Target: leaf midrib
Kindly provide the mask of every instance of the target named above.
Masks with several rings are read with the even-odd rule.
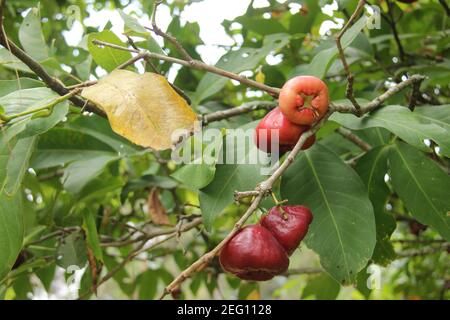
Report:
[[[348,279],[352,278],[351,277],[349,271],[348,263],[346,255],[344,250],[344,246],[342,240],[341,235],[334,216],[324,190],[320,182],[320,180],[314,167],[309,157],[307,152],[305,152],[305,156],[308,163],[316,180],[318,186],[326,205],[331,217],[332,221],[337,233],[339,242],[343,257],[347,275]]]

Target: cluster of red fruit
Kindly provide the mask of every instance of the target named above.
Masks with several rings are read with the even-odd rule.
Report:
[[[277,206],[270,209],[269,213],[261,218],[258,224],[248,225],[235,234],[233,238],[225,244],[220,254],[220,264],[224,270],[235,275],[240,278],[245,280],[262,281],[271,279],[275,276],[283,273],[288,269],[289,263],[289,256],[293,253],[307,233],[309,225],[312,221],[313,217],[310,210],[303,206],[295,205],[297,206]]]
[[[327,111],[329,103],[328,89],[325,83],[321,80],[312,76],[298,76],[287,81],[281,90],[279,97],[279,107],[277,107],[267,114],[260,122],[256,128],[255,137],[255,141],[258,148],[270,154],[271,150],[272,135],[274,131],[278,131],[279,145],[279,151],[282,153],[292,150],[302,134],[323,117]],[[311,135],[306,141],[302,147],[303,150],[307,149],[313,145],[315,141],[315,135]]]

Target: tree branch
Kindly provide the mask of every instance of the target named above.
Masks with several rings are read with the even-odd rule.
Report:
[[[252,102],[246,103],[240,106],[236,107],[207,114],[201,115],[200,118],[204,125],[206,125],[211,122],[218,121],[240,115],[253,111],[261,109],[271,109],[277,106],[277,102],[269,101],[256,101]]]
[[[69,94],[70,90],[60,81],[49,74],[40,63],[35,60],[13,42],[9,40],[4,30],[3,23],[0,26],[0,44],[13,54],[17,58],[30,68],[37,76],[41,78],[48,87],[57,93],[62,96]],[[106,116],[104,112],[91,103],[87,102],[83,99],[77,96],[70,97],[71,102],[77,106],[86,110],[97,114],[103,117]],[[3,18],[3,9],[0,14]],[[4,21],[2,17],[1,22]],[[3,0],[2,4],[4,4],[4,0]]]
[[[341,127],[335,130],[338,133],[356,145],[364,151],[368,151],[372,149],[372,146],[363,140],[346,128]]]
[[[258,89],[265,91],[271,95],[275,96],[279,96],[280,89],[268,86],[247,78],[239,75],[235,73],[218,68],[214,66],[208,65],[202,62],[197,60],[193,60],[189,61],[176,58],[151,52],[143,50],[132,49],[124,47],[114,44],[94,39],[92,42],[97,45],[110,47],[119,50],[133,52],[153,59],[157,59],[177,64],[194,69],[202,71],[206,71],[212,73],[235,80],[245,85]]]
[[[405,53],[399,37],[396,25],[396,22],[393,15],[393,5],[390,0],[386,0],[388,8],[389,19],[386,19],[392,30],[393,35],[398,48],[400,59],[402,61],[404,61]]]
[[[339,54],[340,59],[344,67],[347,77],[347,81],[346,96],[352,103],[355,109],[354,113],[358,116],[361,116],[361,107],[354,96],[353,89],[353,85],[354,77],[352,73],[346,60],[343,48],[342,49],[341,39],[343,35],[354,22],[358,17],[363,9],[365,4],[365,0],[360,0],[354,12],[350,18],[341,30],[336,37],[336,42]]]
[[[417,82],[423,81],[427,77],[420,75],[416,74],[405,80],[390,88],[384,93],[379,96],[361,108],[361,113],[362,115],[366,113],[370,112],[375,109],[382,105],[382,103],[391,97],[407,87]],[[355,113],[353,106],[345,104],[338,104],[330,103],[330,109],[342,113]]]
[[[420,249],[415,250],[411,250],[402,252],[398,252],[396,253],[399,258],[409,257],[413,257],[426,255],[435,253],[446,250],[450,248],[450,244],[448,243],[442,243],[437,246],[432,246]]]
[[[162,0],[157,0],[156,2],[155,0],[151,19],[152,27],[151,31],[162,37],[174,45],[184,59],[184,60],[188,61],[192,61],[194,60],[190,55],[178,41],[176,38],[171,35],[164,32],[157,26],[156,19],[156,14],[158,6],[164,1]]]
[[[166,235],[152,243],[148,247],[144,247],[150,239],[143,239],[139,245],[126,256],[122,262],[112,269],[102,278],[98,282],[95,288],[97,289],[98,287],[106,282],[110,279],[126,265],[130,262],[138,255],[142,252],[147,251],[152,249],[158,245],[176,236],[181,232],[185,232],[194,228],[199,225],[203,221],[200,219],[197,219],[185,224],[178,230]],[[78,300],[84,299],[86,297],[92,292],[88,291],[79,296]]]

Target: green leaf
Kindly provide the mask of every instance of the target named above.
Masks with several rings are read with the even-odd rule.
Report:
[[[242,23],[243,27],[264,36],[272,34],[281,33],[286,33],[287,31],[285,27],[279,22],[277,20],[271,19],[258,18],[248,17],[244,15],[235,19],[235,22]]]
[[[106,155],[91,158],[84,160],[80,160],[70,163],[64,171],[63,182],[64,180],[64,188],[73,194],[79,193],[88,183],[96,177],[101,174],[105,167],[111,162],[120,158],[116,156]]]
[[[80,79],[84,80],[88,80],[89,79],[92,65],[92,60],[93,60],[92,56],[88,56],[84,61],[76,65],[75,64],[75,69]]]
[[[94,39],[114,44],[125,47],[127,46],[110,30],[105,30],[99,33],[93,33],[89,35],[88,40],[88,49],[92,56],[95,62],[109,72],[113,71],[116,68],[123,63],[129,60],[132,56],[130,52],[125,51],[111,48],[112,47],[100,47],[92,43]]]
[[[448,214],[450,207],[450,198],[448,194],[450,183],[450,177],[433,161],[417,150],[401,142],[397,142],[392,148],[389,157],[391,178],[393,187],[408,209],[417,220],[423,224],[431,226],[434,229],[444,238],[450,242],[450,218]]]
[[[89,117],[81,116],[78,117],[73,121],[67,124],[64,128],[72,129],[82,134],[90,136],[106,144],[112,148],[116,151],[121,155],[125,154],[128,155],[136,154],[139,150],[136,145],[134,145],[124,138],[117,134],[113,132],[107,120],[96,115],[94,115]]]
[[[417,115],[422,119],[431,123],[433,123],[443,128],[448,132],[450,132],[450,104],[445,105],[429,106],[422,106],[415,109],[414,112]]]
[[[143,34],[144,36],[150,33],[141,25],[137,19],[123,12],[123,10],[118,10],[120,15],[123,20],[125,25],[125,29],[124,32],[127,33],[131,30],[139,34]]]
[[[214,178],[210,184],[204,188],[200,190],[199,196],[204,225],[207,230],[211,230],[212,224],[220,213],[229,205],[234,202],[234,191],[243,191],[252,190],[260,182],[265,178],[261,173],[262,164],[248,164],[250,159],[259,159],[260,163],[266,163],[261,160],[268,156],[267,154],[259,151],[256,147],[251,138],[249,145],[236,143],[236,136],[232,135],[225,135],[224,146],[228,146],[230,150],[224,148],[223,163],[236,163],[234,164],[217,164]],[[253,127],[257,123],[252,123],[242,129]],[[225,159],[231,160],[235,161],[228,161]]]
[[[396,227],[395,219],[385,211],[385,207],[390,191],[384,181],[384,177],[388,170],[387,160],[389,152],[389,147],[377,147],[371,150],[358,160],[355,170],[357,171],[364,183],[370,199],[374,208],[377,236],[377,242],[372,259],[376,263],[385,266],[395,258],[395,253],[389,239]]]
[[[24,130],[20,133],[19,138],[30,137],[40,135],[46,132],[57,125],[59,123],[64,120],[69,110],[69,103],[67,100],[56,105],[50,115],[45,117],[33,118],[28,121]]]
[[[372,255],[376,240],[376,230],[373,209],[364,186],[358,175],[335,154],[321,145],[316,145],[299,155],[283,176],[281,183],[281,195],[283,199],[288,199],[290,204],[300,204],[308,206],[312,211],[314,218],[306,238],[306,244],[320,256],[321,266],[335,279],[344,285],[354,282],[357,273],[366,265]]]
[[[26,65],[13,55],[5,48],[0,48],[0,66],[2,66],[8,69],[16,70],[27,73],[31,73],[32,71]]]
[[[9,157],[7,165],[5,183],[4,181],[3,191],[8,195],[14,195],[18,191],[24,177],[29,167],[30,159],[36,147],[37,137],[30,137],[19,140],[14,147]]]
[[[295,14],[291,17],[290,22],[289,29],[291,34],[299,33],[306,34],[310,33],[317,16],[321,14],[321,8],[319,5],[318,1],[314,0],[305,0],[301,2],[306,5],[307,9],[307,14],[303,14],[299,13]]]
[[[216,65],[219,68],[236,73],[239,73],[246,70],[251,70],[258,66],[261,60],[265,58],[269,53],[285,46],[289,41],[289,35],[282,33],[280,34],[273,34],[265,37],[262,47],[258,49],[250,48],[242,48],[235,51],[231,51],[223,56]],[[197,104],[208,97],[220,91],[226,84],[229,79],[209,73],[202,78],[197,88],[194,100]]]
[[[21,250],[24,235],[22,194],[18,193],[13,197],[9,197],[0,192],[0,280],[4,278],[11,269],[15,262],[17,257]]]
[[[22,46],[27,53],[33,58],[38,61],[46,60],[49,56],[49,51],[43,35],[42,29],[41,27],[40,16],[38,8],[32,8],[24,19],[19,29],[19,39]]]
[[[323,78],[326,74],[332,63],[337,56],[338,52],[337,46],[334,46],[328,49],[320,51],[313,59],[309,65],[305,74],[315,76],[319,78]],[[344,34],[341,40],[341,44],[343,49],[349,46],[358,35],[365,26],[366,24],[366,18],[367,17],[363,16],[350,28]]]
[[[81,233],[71,233],[70,235],[64,238],[58,247],[56,253],[56,264],[61,267],[65,269],[69,268],[71,266],[76,266],[82,268],[87,264],[86,244]]]
[[[43,82],[34,79],[28,78],[20,78],[17,80],[0,80],[0,97],[2,97],[11,93],[15,91],[32,88],[42,87],[44,86]]]
[[[31,166],[35,169],[41,169],[59,166],[65,166],[71,162],[106,156],[112,157],[117,156],[117,152],[107,144],[93,137],[74,130],[63,128],[53,128],[53,129],[42,135],[40,137],[35,157],[32,160]]]
[[[199,164],[187,164],[182,167],[170,175],[185,185],[195,190],[197,190],[205,187],[213,180],[215,173],[215,165]]]
[[[53,100],[59,96],[50,89],[43,87],[37,87],[39,88],[21,89],[23,90],[14,91],[0,98],[0,104],[5,108],[5,114],[10,115],[16,114],[24,111],[28,111],[36,109],[45,105],[49,103]]]
[[[4,131],[0,131],[0,189],[3,187],[6,176],[7,170],[7,166],[11,151],[14,148],[15,142],[14,143],[6,141],[5,135]]]
[[[102,250],[100,246],[100,242],[98,233],[94,213],[89,209],[87,208],[83,210],[83,228],[86,234],[86,240],[89,247],[93,252],[96,259],[103,262],[103,255]]]
[[[87,183],[83,188],[81,192],[77,194],[77,200],[85,203],[92,202],[97,203],[102,200],[104,200],[108,193],[115,193],[123,187],[124,183],[122,177],[109,177],[106,174],[106,178],[102,175],[100,175],[95,178]]]
[[[138,277],[139,289],[139,299],[142,300],[153,300],[157,292],[158,284],[158,271],[152,270],[147,270]]]
[[[317,300],[334,300],[338,295],[340,291],[340,286],[338,282],[337,282],[327,274],[323,274],[310,279],[307,283],[302,293],[302,299],[310,297],[314,297]]]
[[[336,113],[330,118],[348,128],[355,130],[378,127],[383,127],[395,134],[408,143],[421,150],[426,151],[431,151],[424,143],[424,139],[430,139],[436,142],[439,146],[443,155],[450,156],[450,132],[446,126],[438,125],[436,121],[415,112],[411,112],[408,108],[400,106],[386,106],[361,118],[348,114]],[[444,107],[450,111],[450,104]]]

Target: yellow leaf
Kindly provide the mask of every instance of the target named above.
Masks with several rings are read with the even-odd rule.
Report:
[[[179,138],[175,134],[177,129],[184,129],[192,133],[197,116],[182,97],[178,95],[163,76],[153,73],[138,74],[127,70],[115,70],[96,84],[83,90],[82,96],[93,102],[106,113],[112,128],[115,132],[136,144],[158,150],[170,149]]]

